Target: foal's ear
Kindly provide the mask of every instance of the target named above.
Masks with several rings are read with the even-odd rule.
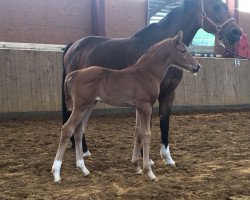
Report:
[[[180,42],[181,41],[182,41],[183,36],[183,32],[180,30],[178,34],[174,37],[173,42],[173,43],[176,47]]]

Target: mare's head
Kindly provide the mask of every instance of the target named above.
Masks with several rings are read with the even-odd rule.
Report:
[[[194,13],[194,7],[198,8],[197,9],[196,20],[200,27],[204,29],[207,32],[217,35],[219,40],[223,40],[222,41],[226,46],[230,47],[238,41],[239,41],[240,37],[242,33],[241,29],[237,24],[234,18],[231,17],[229,11],[228,7],[225,2],[225,0],[184,0],[184,9],[191,9]],[[192,9],[193,6],[193,11]]]
[[[188,50],[186,45],[182,42],[182,38],[183,34],[182,31],[180,31],[177,36],[176,36],[169,41],[171,41],[171,45],[167,48],[171,48],[171,51],[167,59],[169,59],[172,65],[175,65],[189,71],[193,74],[199,71],[200,67],[200,65],[198,62],[191,54]]]

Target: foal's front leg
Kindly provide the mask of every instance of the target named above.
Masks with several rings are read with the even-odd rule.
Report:
[[[150,139],[151,135],[150,126],[150,122],[152,111],[152,105],[151,105],[145,104],[147,105],[142,105],[144,106],[139,109],[140,126],[141,136],[143,148],[143,166],[147,173],[150,180],[157,180],[157,179],[152,170],[151,165],[152,164],[149,158]]]
[[[133,151],[132,162],[135,167],[135,173],[137,174],[141,174],[142,172],[140,165],[140,152],[141,146],[140,148],[141,140],[140,124],[139,115],[138,117],[138,112],[136,109],[136,123],[135,138],[134,149]]]

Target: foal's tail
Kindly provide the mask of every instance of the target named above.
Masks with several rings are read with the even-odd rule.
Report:
[[[66,108],[70,111],[72,111],[73,107],[73,102],[71,93],[72,89],[71,91],[72,87],[72,83],[73,79],[77,72],[78,71],[74,71],[67,75],[64,83],[64,88],[65,102]]]

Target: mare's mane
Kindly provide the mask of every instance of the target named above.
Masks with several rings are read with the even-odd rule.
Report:
[[[181,14],[182,13],[186,13],[186,12],[194,9],[198,4],[198,0],[183,0],[181,4],[178,6],[174,8],[163,18],[157,23],[153,23],[149,25],[137,32],[132,36],[134,38],[141,37],[145,35],[149,32],[161,26],[158,25],[165,24],[171,24],[175,22],[176,18],[176,16]]]
[[[165,23],[169,24],[168,23],[174,22],[176,15],[180,12],[178,12],[182,6],[182,5],[179,6],[174,8],[163,18],[157,23],[153,23],[147,26],[134,34],[132,37],[137,38],[137,37],[141,37],[146,34],[152,30],[157,28],[158,26],[159,28],[159,24]]]
[[[184,11],[194,7],[194,4],[197,4],[197,0],[184,0],[182,5],[183,7],[183,9]]]
[[[136,37],[134,38],[142,36],[146,33],[150,32],[151,30],[156,28],[157,27],[157,23],[153,23],[149,25],[135,33],[132,37]]]
[[[135,66],[136,64],[136,66],[146,62],[156,54],[160,49],[166,45],[166,43],[168,43],[172,41],[174,39],[172,38],[169,38],[165,39],[160,42],[155,44],[147,50],[145,54],[144,53],[136,63]]]

